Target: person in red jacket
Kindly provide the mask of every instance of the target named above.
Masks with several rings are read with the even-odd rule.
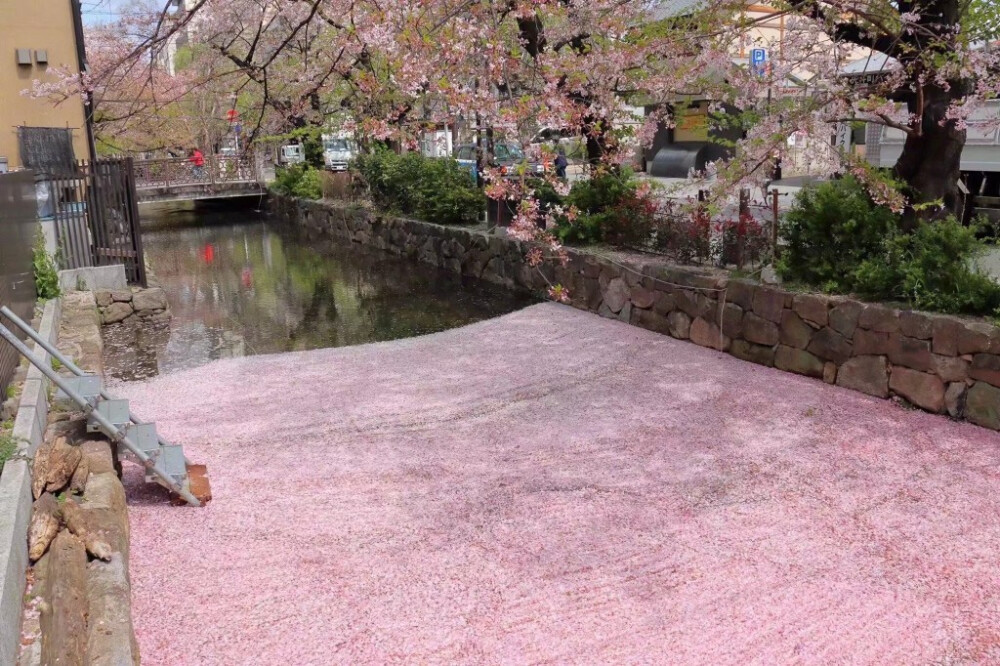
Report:
[[[195,178],[199,180],[203,179],[204,175],[204,157],[202,152],[196,147],[191,149],[189,157],[189,160],[192,164],[192,171]]]

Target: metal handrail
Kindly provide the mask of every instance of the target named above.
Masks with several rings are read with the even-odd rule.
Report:
[[[87,418],[95,420],[116,445],[123,445],[140,460],[144,467],[161,480],[164,484],[192,506],[201,506],[201,502],[188,490],[178,483],[153,459],[146,455],[144,451],[113,423],[96,410],[94,405],[77,392],[46,363],[41,362],[25,344],[21,341],[4,325],[0,322],[0,336],[12,346],[70,398],[84,413]]]
[[[0,314],[4,315],[35,342],[39,344],[44,350],[55,358],[76,376],[83,376],[88,374],[80,368],[69,358],[64,355],[53,345],[39,334],[6,306],[1,306]],[[164,447],[172,445],[157,432],[158,443]],[[100,394],[106,401],[115,398],[102,387]],[[131,422],[135,424],[142,423],[130,410],[129,417]],[[190,460],[185,457],[185,464],[191,464]]]

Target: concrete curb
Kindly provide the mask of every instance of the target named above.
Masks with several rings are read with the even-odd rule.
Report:
[[[12,434],[18,443],[17,451],[4,467],[0,479],[0,664],[16,664],[21,627],[22,608],[26,582],[25,573],[28,566],[27,549],[27,534],[32,505],[30,461],[42,439],[48,420],[48,381],[37,368],[31,366],[27,374]],[[58,337],[61,306],[59,298],[46,302],[39,333],[54,344]],[[50,356],[37,343],[32,351],[47,362]]]

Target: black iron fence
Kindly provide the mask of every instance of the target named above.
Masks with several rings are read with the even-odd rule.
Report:
[[[35,288],[32,261],[32,248],[39,231],[34,174],[28,171],[7,174],[0,174],[0,304],[8,306],[19,316],[27,321],[31,321],[35,298]],[[0,343],[0,403],[5,397],[6,389],[18,365],[19,356],[12,346]]]
[[[123,264],[128,283],[146,286],[146,275],[142,247],[133,163],[131,158],[114,158],[78,163],[74,173],[49,176],[47,180],[52,196],[51,202],[61,266],[67,268]]]

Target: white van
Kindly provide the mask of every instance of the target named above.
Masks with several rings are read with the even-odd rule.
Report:
[[[349,162],[357,155],[357,147],[352,139],[340,136],[324,135],[323,137],[324,159],[325,167],[334,172],[347,170]]]

